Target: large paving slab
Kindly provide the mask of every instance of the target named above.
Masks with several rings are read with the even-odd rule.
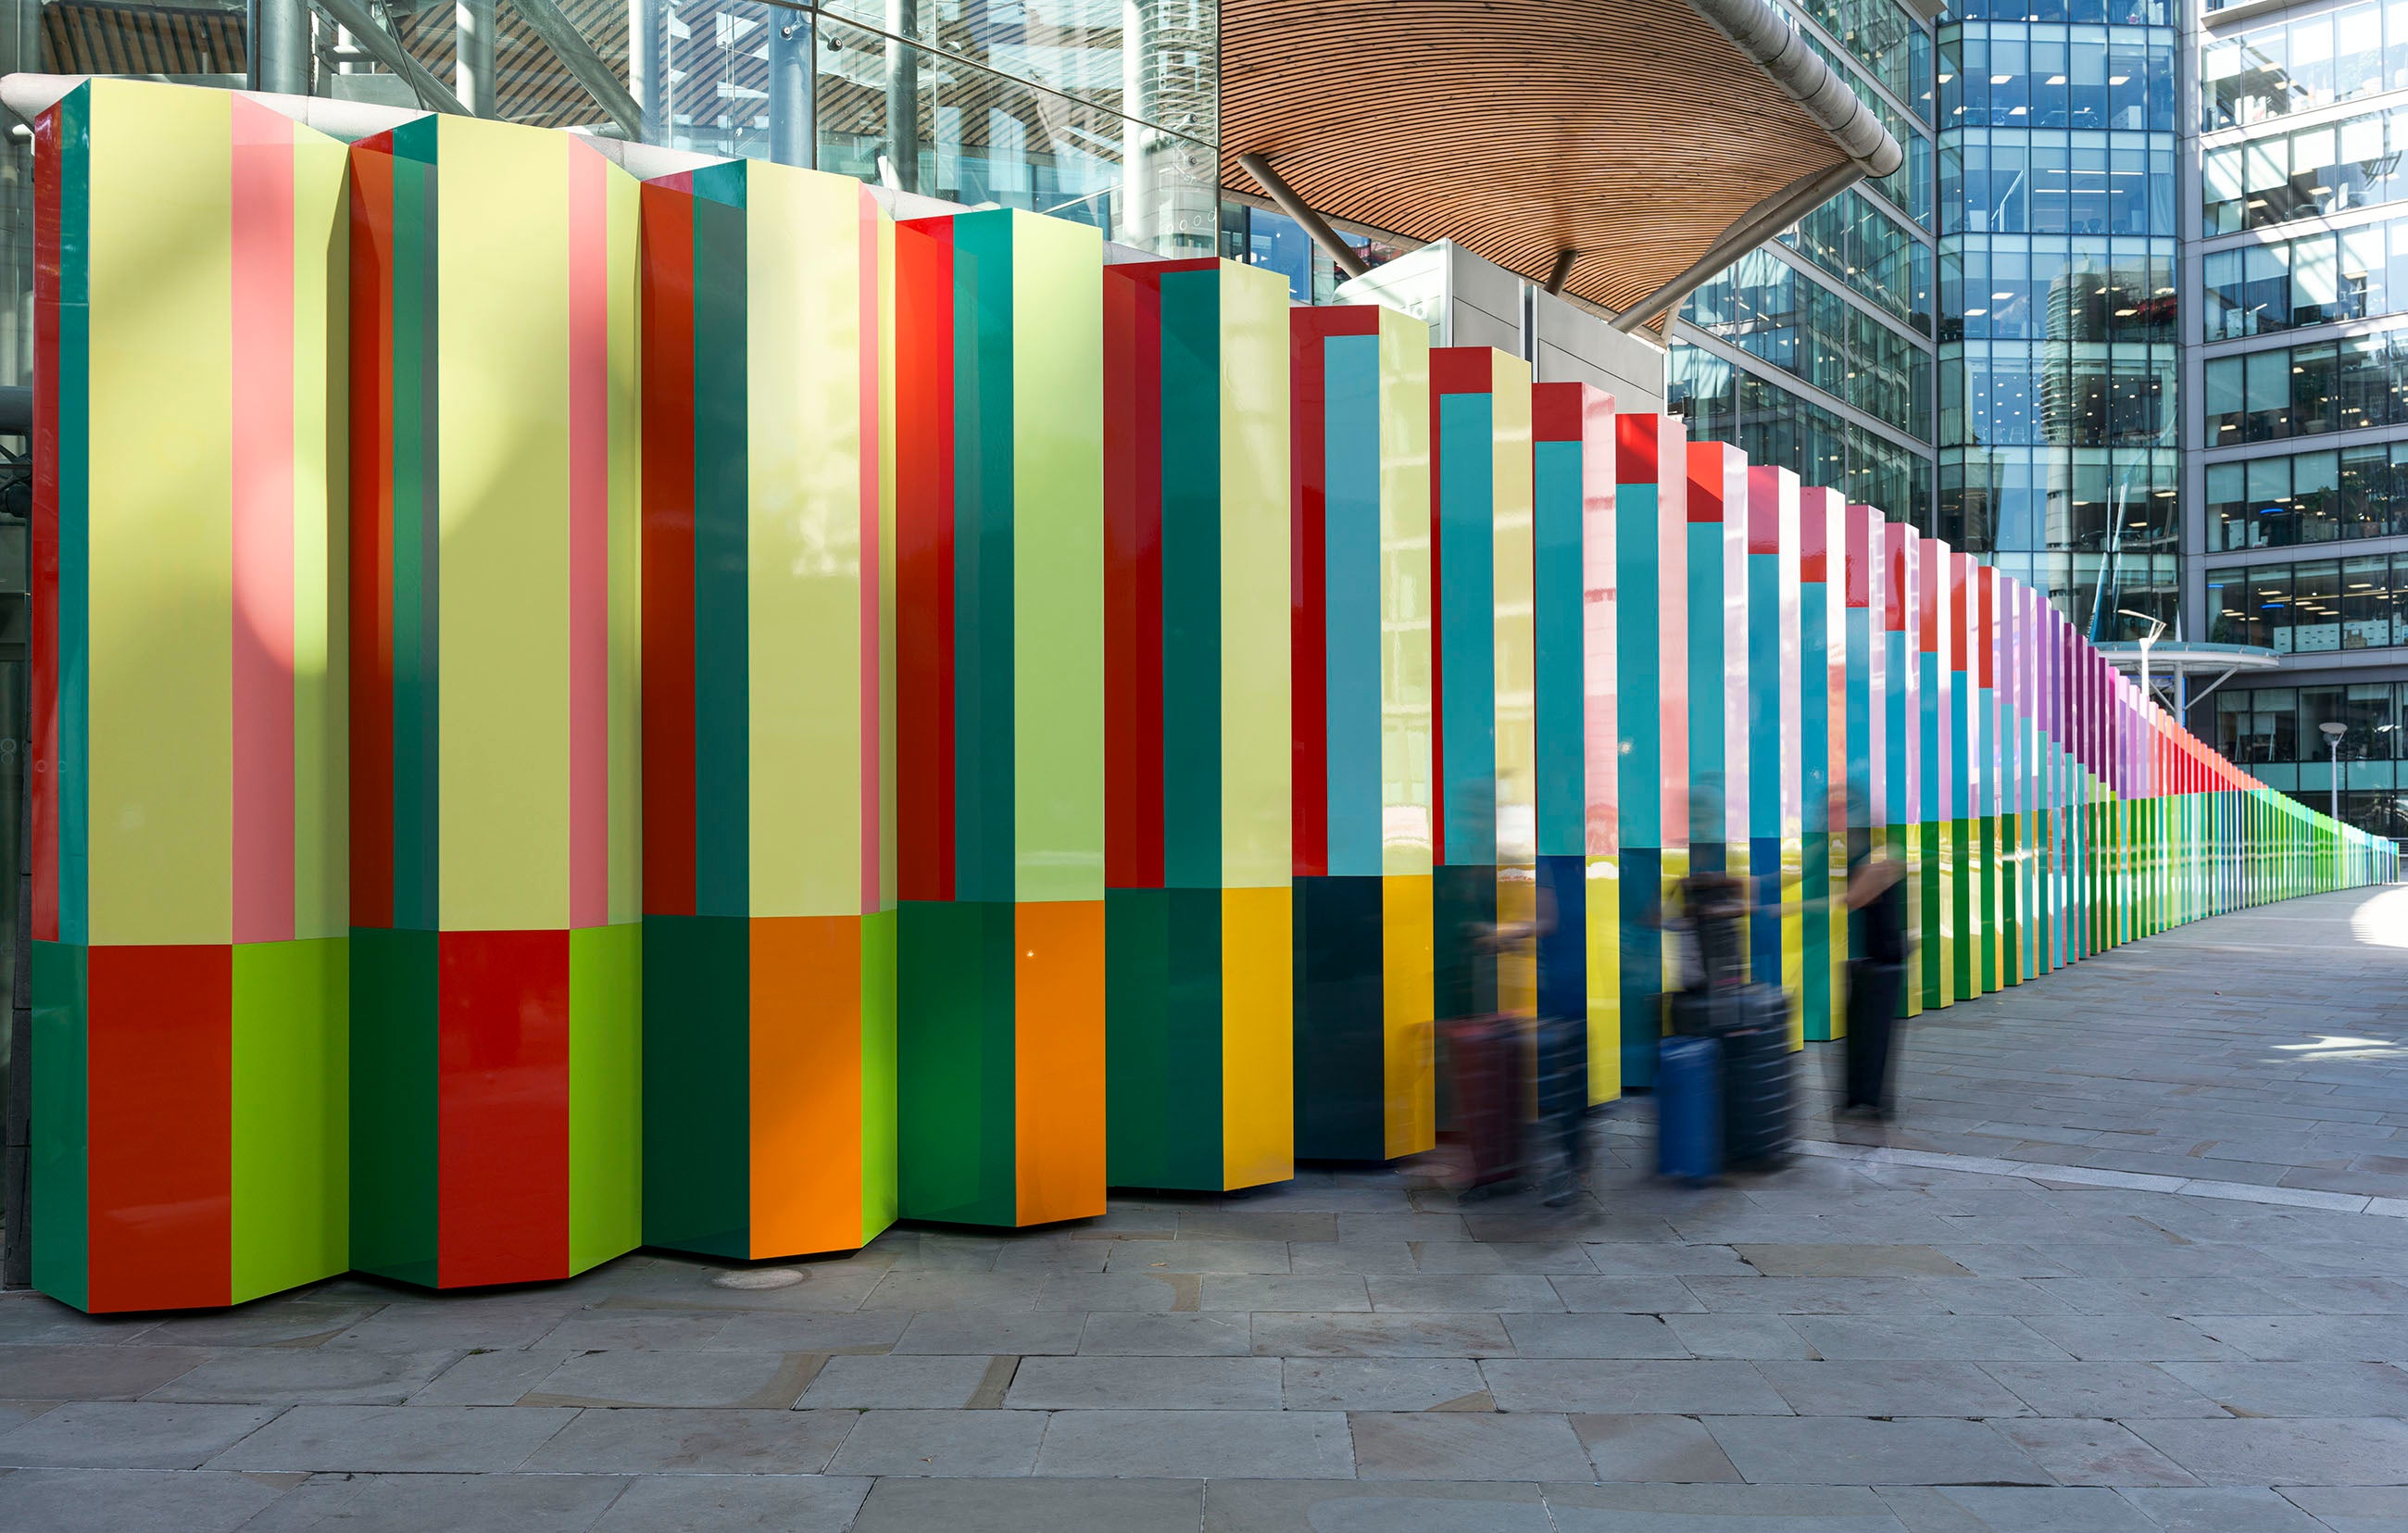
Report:
[[[1292,1183],[1235,1196],[1117,1196],[1102,1218],[1017,1234],[904,1226],[779,1290],[720,1287],[721,1265],[648,1251],[561,1284],[443,1297],[349,1278],[218,1314],[91,1318],[33,1294],[0,1295],[0,1532],[114,1530],[788,1528],[809,1533],[1104,1528],[1159,1533],[2350,1533],[2408,1526],[2408,889],[2300,900],[2151,938],[2037,982],[1905,1024],[1899,1114],[1886,1125],[1829,1118],[1830,1049],[1801,1064],[1802,1153],[1780,1171],[1683,1187],[1652,1177],[1652,1106],[1639,1096],[1594,1123],[1591,1196],[1557,1211],[1520,1195],[1461,1202],[1429,1166],[1309,1168]]]

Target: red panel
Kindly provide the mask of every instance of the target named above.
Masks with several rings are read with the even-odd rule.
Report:
[[[223,945],[93,947],[88,951],[89,999],[87,1044],[90,1306],[94,1311],[222,1306],[231,1303],[231,948]]]
[[[1326,686],[1325,523],[1326,494],[1325,337],[1333,332],[1332,323],[1346,308],[1291,310],[1291,568],[1293,872],[1298,877],[1327,874]]]
[[[36,125],[35,325],[31,555],[32,567],[30,723],[34,774],[31,785],[32,937],[37,940],[59,940],[60,740],[57,610],[59,576],[58,423],[59,408],[58,308],[61,296],[61,109],[56,106],[41,114]]]
[[[1978,585],[1977,644],[1977,685],[1985,689],[1993,686],[1994,660],[1999,639],[1997,617],[1997,584],[1995,566],[1978,566],[1975,577]]]
[[[1430,352],[1430,391],[1433,396],[1448,394],[1491,393],[1494,385],[1494,360],[1497,353],[1489,347],[1435,347]],[[1433,408],[1433,443],[1436,439],[1435,404]]]
[[[1776,466],[1758,465],[1748,468],[1747,552],[1751,554],[1780,554],[1780,512],[1784,490],[1795,484],[1795,475]]]
[[[1615,408],[1614,396],[1585,383],[1537,383],[1532,390],[1534,440],[1584,442],[1592,427],[1603,427],[1611,421]]]
[[[899,222],[896,237],[897,466],[896,565],[896,759],[899,897],[913,900],[951,900],[955,885],[953,639],[954,609],[953,480],[954,433],[953,266],[950,221],[939,219]]]
[[[1658,481],[1661,453],[1667,418],[1654,415],[1624,414],[1616,418],[1616,483],[1636,485],[1654,483]]]
[[[1882,560],[1886,586],[1885,631],[1903,632],[1910,594],[1909,547],[1915,535],[1910,526],[1876,521],[1875,528],[1882,540],[1880,556]]]
[[[1807,486],[1800,490],[1800,579],[1803,582],[1819,583],[1828,581],[1830,557],[1828,507],[1836,493],[1821,486]],[[1843,564],[1845,554],[1843,547],[1840,552]]]
[[[1722,442],[1707,441],[1689,443],[1685,462],[1689,488],[1686,519],[1691,523],[1721,524],[1732,508],[1728,507],[1730,476],[1734,468],[1744,469],[1746,460],[1737,448]]]
[[[1161,545],[1161,271],[1171,263],[1108,265],[1104,280],[1106,506],[1107,886],[1117,888],[1160,888],[1163,881],[1163,809]]]
[[[568,1266],[569,932],[541,931],[443,932],[438,939],[438,1283],[445,1287],[564,1278]]]
[[[350,310],[351,455],[350,695],[351,924],[366,927],[391,927],[394,915],[392,367],[392,165],[386,135],[356,144],[352,150]]]
[[[690,915],[695,912],[695,767],[694,583],[693,227],[691,197],[674,187],[648,183],[640,189],[644,266],[642,292],[642,587],[644,909],[650,914]]]

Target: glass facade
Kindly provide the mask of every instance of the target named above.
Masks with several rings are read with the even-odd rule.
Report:
[[[1931,434],[1931,355],[1927,347],[1856,306],[1771,252],[1757,249],[1702,286],[1691,298],[1684,317],[1693,324],[1900,431],[1928,441]]]
[[[2398,163],[2408,145],[2408,106],[2372,110],[2338,121],[2207,147],[2202,153],[2202,231],[2208,237],[2408,199],[2408,175]]]
[[[1939,180],[1938,480],[1934,531],[2046,591],[2095,640],[2137,637],[2140,626],[2122,610],[2173,612],[2179,543],[2178,39],[2170,0],[1961,0],[1938,31]]]
[[[2364,0],[2339,9],[2277,21],[2203,41],[2200,51],[2201,126],[2205,130],[2245,125],[2408,86],[2408,0]]]
[[[2204,446],[2214,447],[2408,423],[2408,327],[2210,359],[2203,365]]]
[[[1892,516],[1928,525],[1929,460],[1916,450],[1847,420],[1806,394],[1697,345],[1675,345],[1670,353],[1667,389],[1675,408],[1686,414],[1691,439],[1728,441],[1741,447],[1753,462],[1790,467],[1806,482],[1841,489],[1849,500],[1881,507]]]
[[[2373,553],[2363,555],[2208,568],[2206,581],[2213,641],[2269,647],[2283,654],[2303,654],[2408,645],[2408,554]]]
[[[1852,189],[1821,205],[1778,236],[1779,242],[1802,255],[1860,296],[1927,337],[1933,333],[1934,251],[1931,243],[1876,199]]]
[[[2382,222],[2210,252],[2203,256],[2202,305],[2205,337],[2209,342],[2408,311],[2408,216]]]
[[[2338,752],[2342,819],[2373,833],[2408,839],[2408,733],[2400,726],[2408,714],[2408,682],[2385,680],[2366,682],[2256,688],[2243,692],[2221,691],[2214,699],[2214,718],[2196,717],[2193,724],[2229,758],[2245,766],[2268,784],[2323,812],[2332,802],[2334,753],[2320,726],[2329,721],[2344,725]]]
[[[2335,450],[2208,465],[2204,473],[2208,545],[2214,552],[2408,535],[2408,441],[2379,441]]]

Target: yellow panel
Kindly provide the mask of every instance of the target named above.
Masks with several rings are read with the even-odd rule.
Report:
[[[1289,537],[1289,298],[1285,279],[1269,269],[1224,263],[1221,271],[1221,680],[1223,882],[1229,888],[1278,889],[1285,901],[1292,867]]]
[[[1432,716],[1430,594],[1430,469],[1428,437],[1428,336],[1426,324],[1384,307],[1379,312],[1383,633],[1382,666],[1383,872],[1392,879],[1429,874],[1433,852]]]
[[[641,865],[641,384],[638,342],[641,294],[639,251],[640,189],[634,178],[613,174],[605,178],[610,310],[608,335],[609,380],[609,880],[608,916],[612,924],[639,922],[642,914]]]
[[[1383,879],[1383,977],[1385,1087],[1384,1153],[1391,1159],[1426,1152],[1435,1145],[1435,1087],[1433,1025],[1433,891],[1430,874],[1389,876]]]
[[[567,137],[542,130],[443,116],[438,143],[439,533],[440,924],[445,930],[559,928],[568,926],[568,353]]]
[[[858,183],[843,178],[755,162],[745,168],[749,253],[748,325],[751,907],[756,917],[860,914],[861,899],[861,287]]]
[[[111,80],[92,81],[90,179],[90,939],[93,944],[225,943],[232,939],[232,360],[231,97],[222,94]]]
[[[1586,861],[1586,1007],[1589,1069],[1589,1101],[1593,1104],[1616,1098],[1621,1095],[1621,1024],[1620,1006],[1622,932],[1618,858],[1593,855]]]
[[[1535,869],[1537,853],[1535,704],[1535,644],[1532,427],[1529,365],[1520,359],[1492,352],[1494,628],[1497,787],[1496,853],[1498,864]]]
[[[339,141],[303,128],[295,132],[294,492],[295,824],[294,937],[303,939],[344,936],[349,929],[348,676],[348,147]]]
[[[1281,886],[1225,889],[1223,904],[1223,1179],[1225,1187],[1237,1188],[1286,1180],[1294,1176],[1293,995],[1291,888]],[[1284,285],[1278,290],[1284,308]]]

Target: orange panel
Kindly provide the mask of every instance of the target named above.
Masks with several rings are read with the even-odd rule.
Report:
[[[756,1256],[855,1249],[861,1242],[861,966],[859,916],[754,918],[750,924],[751,989],[751,1254]]]
[[[1016,1213],[1023,1225],[1102,1214],[1105,1209],[1105,931],[1103,901],[1021,902],[1015,917]]]

